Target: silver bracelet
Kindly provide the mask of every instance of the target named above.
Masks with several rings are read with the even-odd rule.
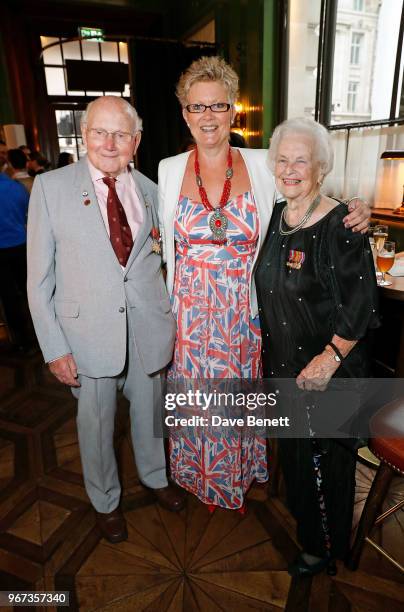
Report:
[[[368,204],[368,203],[366,199],[364,197],[360,196],[356,196],[345,200],[344,201],[347,207],[349,205],[351,201],[359,199],[363,201],[367,206]]]

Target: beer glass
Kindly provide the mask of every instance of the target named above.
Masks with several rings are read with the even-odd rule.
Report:
[[[376,283],[380,286],[389,286],[393,282],[385,280],[385,273],[392,268],[395,258],[395,243],[390,241],[385,241],[383,245],[377,252],[377,265],[383,277]]]

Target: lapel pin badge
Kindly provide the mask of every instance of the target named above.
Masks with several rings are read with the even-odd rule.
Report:
[[[87,206],[91,203],[91,200],[87,198],[88,194],[89,196],[88,191],[84,190],[82,193],[83,198],[86,198],[83,202],[84,205]]]

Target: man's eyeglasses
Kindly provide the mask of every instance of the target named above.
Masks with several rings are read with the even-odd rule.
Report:
[[[93,140],[96,140],[100,142],[105,142],[110,134],[114,141],[119,144],[128,144],[131,140],[133,138],[133,134],[126,132],[117,131],[115,132],[109,132],[103,129],[97,128],[91,128],[87,131],[89,131]]]
[[[231,105],[228,103],[224,103],[218,102],[220,103],[215,103],[211,105],[199,104],[190,104],[185,107],[189,113],[202,113],[209,109],[213,112],[217,112],[218,113],[222,112],[226,112],[230,109]]]

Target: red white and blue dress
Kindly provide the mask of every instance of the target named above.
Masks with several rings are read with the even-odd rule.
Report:
[[[180,195],[175,221],[176,267],[172,304],[178,327],[173,360],[168,372],[169,380],[196,378],[229,378],[258,379],[261,374],[261,337],[258,317],[252,320],[250,313],[249,287],[259,231],[257,210],[251,191],[230,199],[223,210],[228,220],[226,245],[212,244],[212,233],[209,227],[210,212],[201,203]],[[228,436],[218,429],[195,428],[185,436],[181,430],[170,430],[170,454],[171,476],[179,485],[194,494],[205,503],[233,509],[243,506],[245,495],[253,481],[265,482],[268,478],[265,439],[256,436],[253,430],[240,433],[233,431]]]

